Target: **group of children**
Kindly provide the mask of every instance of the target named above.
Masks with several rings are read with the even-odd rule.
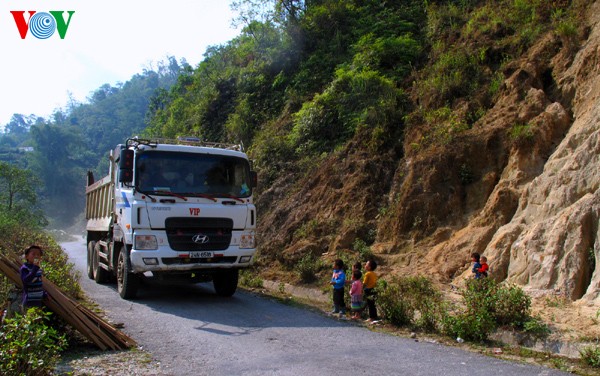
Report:
[[[485,256],[481,256],[476,252],[471,255],[473,264],[472,273],[474,274],[474,278],[477,279],[483,278],[488,276],[489,267],[487,263],[487,259]]]
[[[346,319],[346,308],[344,292],[346,283],[350,283],[351,310],[352,314],[351,318],[357,320],[361,318],[361,313],[367,305],[369,314],[368,322],[373,322],[378,320],[377,311],[375,301],[375,288],[377,281],[377,274],[374,272],[377,267],[377,263],[373,260],[369,260],[365,266],[366,272],[363,277],[361,270],[362,266],[360,262],[355,263],[352,268],[352,277],[351,281],[346,281],[345,268],[344,262],[340,259],[335,259],[333,266],[333,273],[330,284],[333,286],[333,309],[332,314],[338,314],[341,319]]]

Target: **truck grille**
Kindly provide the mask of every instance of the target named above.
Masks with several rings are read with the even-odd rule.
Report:
[[[165,222],[167,236],[170,247],[174,250],[181,251],[213,251],[224,250],[229,247],[231,240],[233,224],[233,220],[228,218],[174,218],[167,218]]]

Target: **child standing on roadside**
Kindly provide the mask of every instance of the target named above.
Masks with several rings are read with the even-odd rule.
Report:
[[[481,266],[478,271],[481,275],[481,277],[487,277],[488,275],[489,266],[487,263],[487,257],[483,256],[481,256],[480,259],[480,264]]]
[[[362,274],[361,268],[362,270],[362,265],[360,261],[358,261],[354,263],[352,267],[352,274],[350,275],[353,275],[356,270],[361,271]],[[351,280],[346,280],[346,284],[352,284],[353,281]]]
[[[354,269],[352,276],[352,283],[350,291],[351,299],[351,307],[353,314],[351,318],[355,320],[360,318],[360,314],[364,308],[363,295],[363,285],[361,281],[362,274],[360,270]]]
[[[365,266],[366,272],[363,279],[364,293],[368,308],[369,314],[368,322],[373,322],[378,320],[377,307],[376,309],[375,298],[376,298],[375,289],[378,277],[374,271],[377,267],[377,263],[373,260],[369,260]]]
[[[481,268],[480,257],[479,253],[476,252],[471,254],[473,264],[472,273],[474,274],[474,278],[476,279],[480,279],[481,278],[481,274],[480,269]]]
[[[333,274],[330,283],[333,287],[333,300],[334,308],[332,312],[334,314],[339,314],[340,319],[345,319],[345,314],[346,308],[344,298],[344,291],[345,279],[344,264],[341,259],[335,259],[333,267]]]
[[[26,260],[20,269],[20,274],[23,286],[23,290],[22,305],[24,310],[30,307],[38,307],[42,306],[42,300],[45,295],[42,284],[42,271],[40,268],[40,263],[43,251],[39,246],[33,245],[24,250],[25,261]]]

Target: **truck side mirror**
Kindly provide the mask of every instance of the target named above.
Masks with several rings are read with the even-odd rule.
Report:
[[[250,171],[250,182],[251,188],[256,188],[258,184],[258,177],[256,171]]]
[[[134,154],[133,150],[124,149],[120,151],[119,168],[119,182],[124,183],[131,183],[133,180],[133,164]]]
[[[88,170],[87,175],[87,186],[88,186],[92,185],[95,181],[93,172],[90,170]]]

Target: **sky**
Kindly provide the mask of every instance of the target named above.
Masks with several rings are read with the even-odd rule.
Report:
[[[47,118],[58,108],[64,108],[71,97],[79,102],[84,102],[91,93],[104,84],[114,85],[119,82],[124,82],[145,69],[156,67],[156,62],[163,60],[168,56],[174,56],[178,61],[183,58],[194,67],[202,60],[207,47],[225,43],[239,35],[239,29],[232,28],[231,21],[234,15],[230,9],[230,0],[32,0],[0,0],[0,128],[8,123],[14,113],[26,115],[33,114]],[[49,11],[63,11],[63,25],[68,19],[68,11],[74,11],[63,39],[60,38],[61,23],[48,18],[44,21],[43,13],[50,15]],[[30,24],[29,10],[41,14]],[[20,19],[16,20],[11,11],[26,11]],[[42,39],[46,30],[55,32],[46,39]],[[23,31],[27,32],[23,40],[20,35]],[[20,31],[18,25],[27,27]]]

